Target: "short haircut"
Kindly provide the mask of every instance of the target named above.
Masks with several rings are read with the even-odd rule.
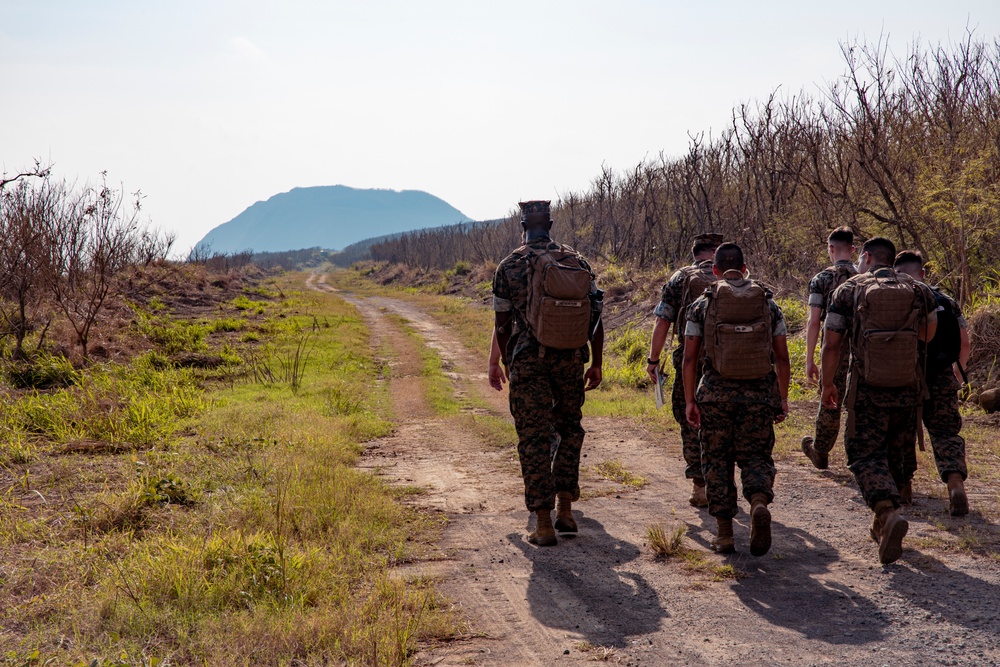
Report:
[[[894,267],[905,264],[916,264],[922,267],[924,262],[924,258],[919,250],[903,250],[896,255],[893,265]]]
[[[718,243],[701,241],[693,244],[692,251],[692,255],[696,256],[705,252],[714,252],[719,247]]]
[[[845,226],[841,226],[831,232],[828,238],[828,242],[831,246],[836,243],[843,244],[847,246],[852,246],[854,243],[854,234],[850,227]]]
[[[728,242],[720,245],[716,250],[714,257],[714,265],[722,272],[733,270],[739,271],[744,267],[745,263],[743,252],[741,248],[735,243]]]
[[[868,253],[872,259],[874,264],[880,266],[891,266],[895,258],[896,254],[895,246],[892,241],[884,237],[874,237],[865,242],[862,248],[862,253]]]

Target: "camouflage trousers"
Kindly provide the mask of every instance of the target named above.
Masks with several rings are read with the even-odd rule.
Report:
[[[958,472],[964,480],[968,477],[965,452],[965,442],[960,433],[962,421],[959,409],[958,393],[960,386],[951,369],[929,375],[928,380],[929,398],[923,402],[922,413],[923,425],[927,428],[938,472],[942,481],[947,482],[949,474]],[[907,434],[903,455],[903,480],[910,481],[917,468],[916,447],[918,425],[914,422],[914,430]]]
[[[533,354],[520,354],[515,357],[510,366],[510,406],[518,436],[518,452],[525,489],[525,503],[529,511],[554,509],[555,494],[562,491],[572,492],[574,501],[579,498],[579,460],[585,432],[581,424],[584,395],[584,364],[579,354],[571,351],[546,351],[545,358]],[[552,452],[553,431],[561,438],[554,456]]]
[[[734,478],[736,464],[740,467],[743,495],[748,501],[756,493],[766,493],[769,503],[773,498],[773,484],[776,472],[772,456],[775,439],[773,425],[775,410],[768,405],[725,402],[698,403],[701,414],[700,440],[702,451],[702,465],[709,504],[709,514],[715,517],[730,518],[738,514],[737,493]]]
[[[672,413],[680,428],[683,456],[686,464],[685,473],[686,478],[699,480],[703,478],[701,466],[701,445],[698,430],[689,424],[686,417],[686,407],[682,367],[684,347],[677,347],[672,354],[672,360],[675,373],[671,397]],[[701,363],[699,363],[697,378],[701,377]]]
[[[855,432],[846,438],[847,465],[854,475],[867,505],[872,508],[881,500],[891,500],[898,508],[899,502],[899,489],[905,482],[903,471],[903,451],[908,435],[913,433],[916,422],[916,407],[885,407],[876,404],[864,387],[859,387],[853,413]]]
[[[841,362],[834,376],[834,384],[837,389],[839,402],[837,408],[827,408],[820,402],[815,424],[814,448],[817,452],[828,454],[835,446],[841,423],[841,408],[845,395],[850,363],[850,354],[845,351],[842,355]]]

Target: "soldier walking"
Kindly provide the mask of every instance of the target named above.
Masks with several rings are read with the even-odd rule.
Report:
[[[655,319],[649,356],[647,360],[647,373],[655,383],[661,357],[672,324],[678,343],[672,353],[672,363],[674,370],[674,379],[671,399],[673,416],[680,427],[683,456],[686,464],[685,476],[692,481],[692,492],[689,502],[696,507],[708,507],[708,502],[701,465],[701,448],[697,429],[687,421],[682,367],[684,354],[684,331],[687,307],[704,293],[705,289],[717,280],[712,271],[714,253],[723,240],[722,234],[708,233],[695,236],[692,249],[694,263],[675,271],[661,290],[661,299],[654,312]],[[696,371],[696,383],[700,378],[702,370],[700,362]]]
[[[720,553],[735,553],[732,518],[738,513],[734,466],[740,466],[743,494],[751,505],[750,553],[754,556],[766,555],[771,545],[771,516],[767,506],[772,502],[775,471],[772,455],[775,440],[773,423],[782,421],[788,414],[787,400],[790,372],[785,323],[781,310],[765,287],[746,278],[747,271],[742,251],[735,243],[724,243],[717,248],[712,269],[719,280],[687,309],[683,366],[687,419],[693,428],[699,429],[709,513],[717,519],[718,532],[712,546]],[[702,379],[696,384],[698,363],[704,349]]]
[[[965,442],[960,433],[962,425],[958,396],[970,351],[970,342],[965,319],[956,301],[936,287],[931,287],[936,301],[937,323],[936,333],[927,346],[926,371],[927,396],[922,405],[922,421],[929,435],[937,469],[942,481],[947,484],[949,492],[949,511],[952,516],[968,515],[968,498],[963,484],[968,475],[965,452]],[[912,478],[916,468],[916,429],[923,427],[916,422],[914,432],[909,433],[904,444],[903,469],[904,487],[900,489],[901,503],[908,504],[912,502]],[[896,255],[894,269],[923,283],[925,275],[923,256],[919,251],[907,250]]]
[[[828,307],[822,351],[822,403],[832,410],[841,399],[833,380],[839,365],[844,338],[850,340],[851,371],[845,401],[848,417],[845,445],[848,466],[854,475],[865,501],[874,513],[870,534],[877,543],[880,563],[888,564],[901,557],[903,540],[908,530],[908,522],[896,512],[900,504],[899,488],[903,482],[902,452],[905,434],[913,432],[923,387],[923,371],[918,369],[920,341],[926,342],[934,337],[937,319],[935,298],[928,287],[891,268],[896,253],[894,244],[886,238],[874,237],[863,245],[858,267],[859,274],[849,279],[835,291]]]
[[[810,310],[807,328],[806,372],[808,381],[815,384],[820,383],[820,372],[815,363],[815,352],[832,294],[842,284],[858,272],[851,260],[855,249],[853,231],[848,227],[839,227],[829,234],[827,249],[832,265],[817,273],[810,282],[808,303]],[[827,407],[820,403],[815,422],[815,436],[804,436],[801,442],[802,451],[818,469],[826,469],[828,465],[828,455],[835,445],[841,422],[841,405],[845,392],[850,359],[848,350],[843,350],[833,381],[841,401],[834,407]]]
[[[578,532],[571,505],[579,498],[579,459],[585,433],[581,423],[585,391],[596,388],[602,380],[603,332],[599,309],[599,296],[592,269],[584,258],[569,247],[551,241],[550,201],[520,202],[521,221],[526,243],[507,256],[498,266],[493,281],[496,338],[503,365],[509,369],[509,401],[518,436],[518,452],[525,489],[525,507],[536,515],[536,528],[527,539],[538,546],[554,546],[557,542],[556,531],[571,533]],[[555,434],[560,441],[553,457],[552,442]],[[557,510],[555,526],[550,515],[552,508]]]

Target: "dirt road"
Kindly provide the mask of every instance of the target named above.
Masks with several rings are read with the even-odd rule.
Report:
[[[446,512],[449,522],[440,545],[443,559],[416,564],[406,574],[432,575],[469,624],[468,636],[458,641],[423,648],[413,660],[416,665],[550,665],[599,661],[627,665],[1000,665],[1000,561],[993,552],[983,556],[931,548],[941,534],[960,535],[971,528],[993,530],[975,512],[967,519],[950,519],[941,500],[921,500],[934,522],[913,520],[902,559],[889,567],[879,566],[874,545],[866,536],[870,516],[845,469],[818,472],[796,462],[779,464],[771,553],[760,559],[749,556],[747,510],[737,518],[737,554],[724,559],[708,550],[714,519],[689,506],[678,437],[653,436],[627,419],[585,419],[584,466],[614,459],[649,483],[635,492],[590,477],[584,489],[590,497],[574,506],[581,532],[551,548],[536,548],[523,540],[528,521],[513,446],[496,452],[448,419],[434,417],[420,394],[412,339],[404,335],[384,314],[402,315],[442,357],[459,393],[469,393],[493,415],[509,417],[505,396],[487,387],[484,350],[467,351],[454,336],[407,301],[339,293],[363,312],[381,349],[392,349],[392,394],[399,426],[393,436],[370,444],[363,461],[394,482],[428,488],[415,502],[428,510]],[[648,525],[687,526],[686,544],[708,563],[697,567],[684,558],[655,559],[647,544]],[[311,283],[313,289],[330,290],[322,278]],[[738,576],[730,579],[723,565],[732,565]]]

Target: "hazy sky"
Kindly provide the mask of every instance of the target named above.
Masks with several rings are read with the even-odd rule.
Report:
[[[503,216],[522,198],[550,198],[587,187],[604,163],[620,170],[656,154],[681,155],[689,133],[724,127],[736,103],[766,97],[773,89],[814,91],[843,72],[839,42],[888,35],[894,51],[902,54],[916,36],[928,43],[961,40],[968,25],[985,41],[1000,35],[1000,4],[997,0],[789,2],[561,1],[396,0],[252,2],[248,1],[0,0],[0,171],[13,172],[39,159],[54,163],[56,176],[93,183],[105,169],[111,181],[144,193],[144,211],[153,224],[178,233],[178,250],[186,251],[213,227],[234,217],[251,204],[297,186],[330,185],[426,190],[478,220]]]

